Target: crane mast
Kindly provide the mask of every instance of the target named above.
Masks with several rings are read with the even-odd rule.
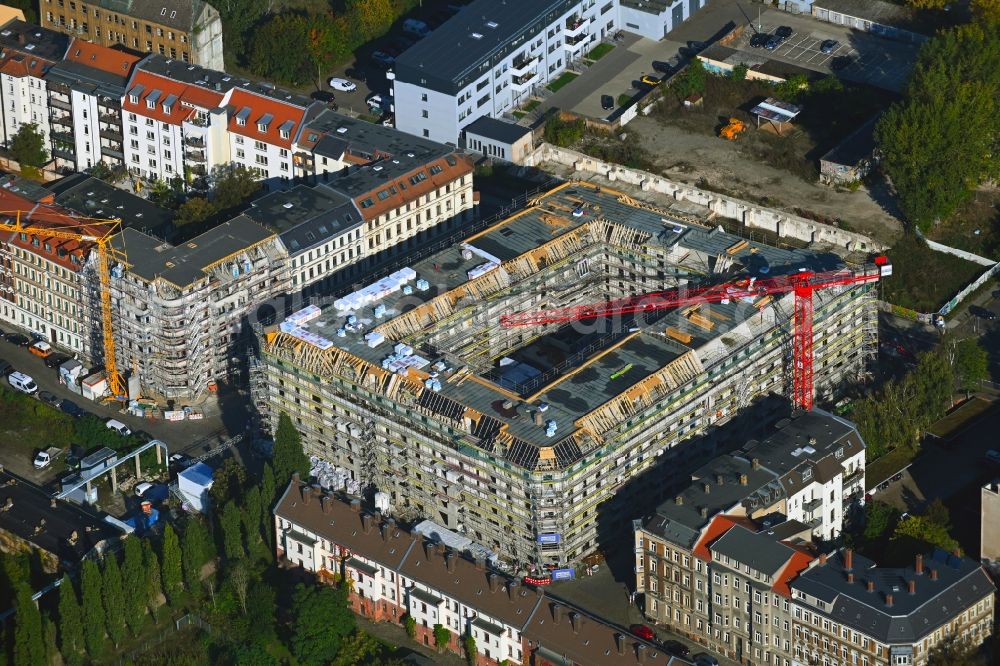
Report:
[[[678,288],[590,304],[528,312],[502,315],[499,322],[504,328],[555,324],[597,318],[612,318],[624,315],[651,313],[667,309],[714,302],[727,303],[733,300],[751,300],[769,295],[795,294],[793,351],[794,363],[793,402],[807,411],[813,407],[814,393],[813,362],[813,295],[815,290],[877,282],[882,277],[891,275],[891,266],[885,256],[878,256],[873,263],[854,269],[843,269],[821,272],[802,270],[787,275],[771,277],[745,277],[717,284],[696,286],[686,285]]]

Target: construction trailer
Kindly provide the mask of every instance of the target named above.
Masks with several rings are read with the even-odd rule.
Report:
[[[760,395],[793,395],[793,293],[778,293],[598,320],[502,328],[501,315],[575,306],[740,276],[835,270],[845,264],[834,247],[775,247],[744,239],[678,211],[661,209],[588,184],[568,183],[549,192],[512,217],[323,308],[306,308],[261,336],[263,382],[273,424],[286,411],[300,431],[307,452],[350,472],[363,494],[389,493],[392,513],[407,518],[426,517],[489,548],[511,564],[555,567],[578,562],[597,548],[607,525],[624,524],[683,476],[698,452],[683,444],[730,421]],[[813,381],[819,401],[832,397],[841,382],[861,377],[877,346],[875,284],[860,282],[817,291],[813,301]],[[655,466],[656,484],[629,483]],[[621,515],[610,515],[605,502],[614,495]]]

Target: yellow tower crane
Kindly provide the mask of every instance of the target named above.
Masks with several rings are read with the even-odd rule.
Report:
[[[27,240],[27,235],[64,240],[73,240],[94,245],[98,258],[98,274],[100,283],[101,315],[105,369],[111,398],[124,403],[127,399],[127,392],[124,380],[117,367],[113,326],[112,298],[110,290],[112,261],[125,262],[126,258],[124,251],[113,247],[110,239],[121,231],[121,221],[116,219],[78,217],[63,211],[50,209],[43,205],[38,205],[30,211],[0,211],[0,230],[24,234],[23,240]],[[25,223],[24,217],[30,218]]]

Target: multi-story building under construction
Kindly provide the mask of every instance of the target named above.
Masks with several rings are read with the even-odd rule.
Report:
[[[487,546],[512,563],[556,565],[576,562],[597,548],[600,531],[633,517],[625,501],[618,516],[599,506],[615,494],[619,500],[640,485],[627,482],[656,463],[655,476],[680,466],[690,447],[680,444],[730,419],[756,397],[770,393],[791,394],[793,295],[679,308],[639,319],[503,328],[501,314],[584,304],[736,276],[782,275],[804,269],[828,270],[844,263],[829,247],[777,247],[749,241],[686,215],[662,210],[590,184],[567,183],[547,193],[511,217],[325,307],[307,309],[265,333],[262,347],[266,376],[260,401],[269,405],[272,422],[281,410],[291,415],[308,452],[346,471],[360,492],[379,491],[399,516],[424,516]],[[818,398],[828,397],[839,382],[859,376],[876,342],[874,287],[858,285],[816,291],[814,302],[814,380]]]

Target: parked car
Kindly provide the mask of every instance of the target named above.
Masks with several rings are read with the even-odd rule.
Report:
[[[651,87],[656,87],[661,81],[660,79],[654,76],[648,75],[643,75],[640,80],[641,84],[647,85]]]
[[[992,311],[977,305],[971,305],[969,308],[969,313],[978,318],[991,321],[996,320],[998,315]]]
[[[629,631],[634,635],[645,640],[651,641],[655,639],[655,632],[648,625],[642,624],[634,624],[629,627]]]
[[[71,360],[70,356],[58,353],[54,353],[45,358],[45,365],[49,368],[57,368],[67,361]]]
[[[39,391],[36,397],[43,402],[52,406],[58,408],[61,402],[61,398],[48,391]]]
[[[603,94],[600,99],[601,101],[601,106],[603,110],[609,110],[613,109],[615,105],[614,100],[612,96],[607,94]]]
[[[410,18],[412,19],[406,19],[403,24],[403,31],[418,38],[422,38],[430,34],[429,26],[424,21]]]
[[[684,644],[674,640],[667,640],[661,645],[665,650],[676,656],[683,657],[687,657],[690,652],[689,648]]]
[[[43,341],[37,341],[29,346],[29,352],[32,354],[41,358],[46,358],[54,353],[54,350],[51,345]]]
[[[37,393],[38,388],[30,375],[14,371],[7,378],[11,387],[23,393],[31,395]]]
[[[123,437],[129,437],[132,433],[131,429],[125,424],[114,419],[109,419],[106,423],[106,427],[116,432]]]
[[[369,107],[374,110],[380,110],[386,107],[385,102],[381,95],[374,93],[367,97],[366,103]]]
[[[819,50],[824,54],[831,54],[839,47],[839,41],[830,39],[822,42]]]
[[[376,50],[371,56],[373,61],[378,65],[385,69],[387,69],[393,66],[395,62],[395,58],[382,50]]]
[[[24,335],[16,333],[12,333],[7,335],[5,339],[10,343],[18,346],[25,347],[31,344],[31,339]]]
[[[13,367],[7,360],[0,359],[0,375],[5,377],[15,371]]]
[[[988,461],[996,464],[1000,464],[1000,451],[990,449],[985,454]]]
[[[785,41],[791,37],[794,32],[792,28],[788,26],[779,26],[775,31],[775,36],[779,38],[781,41]]]
[[[717,658],[705,652],[694,654],[693,659],[693,663],[697,666],[719,666],[719,662]]]
[[[762,48],[769,42],[767,41],[772,37],[768,34],[764,33],[755,33],[751,38],[749,42],[749,46],[755,48]]]
[[[63,453],[63,449],[56,447],[50,447],[43,451],[39,451],[34,458],[33,465],[35,469],[42,469],[49,466],[57,457]]]
[[[63,412],[75,418],[81,417],[87,414],[87,412],[75,403],[67,399],[63,399],[59,405],[59,409]]]
[[[334,77],[334,78],[329,79],[328,83],[330,87],[338,91],[349,92],[356,90],[357,86],[356,84],[346,79]]]
[[[778,48],[782,44],[783,40],[782,40],[776,36],[771,36],[767,41],[763,47],[767,50],[774,50]]]

